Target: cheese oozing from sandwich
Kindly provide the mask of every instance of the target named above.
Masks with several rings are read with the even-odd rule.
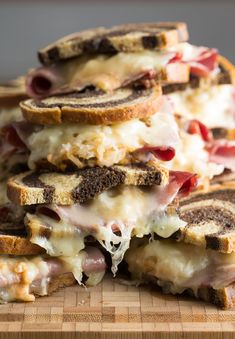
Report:
[[[134,278],[144,281],[145,277],[154,278],[158,285],[162,286],[167,292],[176,293],[181,293],[189,288],[196,293],[200,287],[210,287],[217,289],[225,287],[235,281],[235,254],[226,254],[217,252],[209,249],[199,248],[196,246],[186,244],[167,239],[167,240],[146,241],[141,244],[141,240],[132,243],[131,247],[125,255],[125,259],[128,264],[129,270],[133,275]]]
[[[170,107],[165,97],[161,110],[144,121],[136,119],[108,126],[100,125],[94,125],[74,124],[70,123],[59,126],[46,126],[41,130],[32,134],[26,141],[28,147],[31,152],[29,158],[29,167],[34,169],[37,162],[43,159],[47,159],[51,163],[59,167],[63,167],[63,161],[69,160],[80,168],[86,166],[111,166],[115,164],[130,163],[131,157],[131,153],[146,146],[159,146],[176,147],[179,139],[178,132],[178,128]]]
[[[218,127],[231,128],[235,128],[235,87],[232,85],[217,85],[219,86],[214,86],[198,88],[196,89],[188,88],[184,91],[176,92],[168,95],[173,104],[175,112],[186,117],[190,119],[197,119],[204,123],[208,128]]]
[[[185,222],[181,221],[176,213],[166,213],[166,208],[176,195],[178,191],[178,187],[174,186],[169,193],[168,187],[155,186],[143,189],[133,186],[124,186],[117,189],[113,189],[103,193],[98,196],[89,203],[81,205],[77,204],[70,206],[59,206],[55,205],[39,207],[36,214],[27,214],[27,224],[30,229],[31,237],[31,241],[46,249],[49,254],[53,256],[73,256],[80,252],[84,247],[84,241],[87,236],[91,236],[98,241],[111,254],[113,263],[112,270],[115,275],[118,264],[121,262],[126,251],[129,247],[130,240],[132,236],[142,237],[147,234],[157,233],[163,237],[168,237],[181,227],[185,226]]]
[[[83,272],[85,273],[88,279],[85,284],[92,286],[98,284],[104,276],[106,266],[103,255],[98,249],[91,247],[87,247],[86,250],[79,253],[72,257],[64,257],[54,258],[46,256],[25,257],[19,256],[12,257],[6,255],[0,256],[0,302],[21,301],[35,301],[35,295],[41,296],[50,294],[50,282],[54,279],[59,279],[64,274],[71,273],[80,285],[82,284]],[[73,283],[72,277],[70,282]]]

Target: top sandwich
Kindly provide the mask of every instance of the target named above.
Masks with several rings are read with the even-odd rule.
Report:
[[[107,29],[100,28],[73,34],[58,41],[39,51],[39,59],[44,65],[43,67],[31,72],[27,80],[27,88],[29,96],[40,98],[50,95],[80,90],[88,86],[92,86],[106,91],[110,91],[115,89],[144,81],[155,81],[167,83],[183,82],[187,82],[189,78],[189,65],[183,61],[184,58],[189,59],[187,48],[182,42],[187,40],[188,36],[186,24],[180,23],[148,23],[146,24],[141,24],[117,26]],[[192,55],[198,53],[193,51]]]
[[[90,31],[62,39],[39,52],[41,60],[48,65],[29,74],[27,78],[27,92],[34,97],[21,103],[21,108],[28,123],[22,126],[14,126],[15,132],[14,143],[20,146],[28,155],[28,167],[34,170],[39,167],[58,169],[63,171],[68,169],[98,166],[108,166],[128,164],[135,162],[146,162],[154,157],[160,162],[167,161],[170,169],[194,172],[204,179],[220,174],[223,170],[223,164],[218,166],[216,161],[210,161],[209,141],[208,132],[196,134],[191,127],[191,121],[177,121],[173,114],[175,109],[167,98],[161,95],[161,84],[164,90],[179,81],[179,86],[190,85],[192,76],[200,83],[202,78],[207,82],[221,81],[219,61],[217,51],[209,48],[192,46],[186,43],[186,26],[180,23],[169,23],[165,25],[161,24],[140,24],[121,27],[126,33],[120,35],[120,26],[106,30],[105,36],[119,41],[120,48],[115,51],[102,51],[104,30]],[[153,35],[164,36],[171,33],[174,26],[174,37],[171,41],[171,46],[147,48],[146,44],[140,46],[140,40]],[[121,81],[118,86],[109,87],[110,78],[116,77],[120,67],[122,75],[131,81]],[[173,67],[174,83],[170,85],[158,75],[168,74],[169,68]],[[92,82],[85,82],[80,78],[82,74],[91,78]],[[187,67],[187,79],[182,76],[181,69]],[[141,68],[133,70],[133,74],[127,74],[133,65]],[[95,46],[96,50],[91,51],[91,46]],[[99,82],[93,82],[98,76]],[[74,79],[70,80],[70,74]]]

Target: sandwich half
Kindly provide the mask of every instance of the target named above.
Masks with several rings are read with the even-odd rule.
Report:
[[[146,165],[142,164],[127,166],[115,166],[107,168],[93,167],[70,173],[42,173],[30,172],[13,177],[8,181],[8,196],[14,204],[20,205],[26,208],[31,204],[32,210],[26,214],[25,223],[30,241],[45,249],[50,256],[75,256],[82,250],[89,239],[96,241],[112,256],[112,270],[115,275],[119,264],[122,260],[133,236],[142,237],[151,233],[155,233],[167,238],[173,234],[185,223],[179,217],[177,213],[177,197],[185,196],[196,187],[196,176],[187,172],[168,171],[152,162]]]
[[[235,188],[234,181],[226,184],[213,186],[207,192],[203,191],[199,191],[186,198],[181,200],[179,213],[182,219],[187,222],[187,225],[176,232],[171,239],[163,239],[156,236],[154,240],[144,239],[135,239],[131,244],[130,248],[127,252],[125,257],[129,270],[132,274],[133,278],[145,283],[150,281],[156,284],[162,288],[164,292],[176,294],[186,292],[191,294],[198,298],[214,304],[222,308],[230,308],[234,306],[235,302],[234,286],[235,278],[235,266],[234,243],[235,235],[234,231],[235,203],[234,196]]]

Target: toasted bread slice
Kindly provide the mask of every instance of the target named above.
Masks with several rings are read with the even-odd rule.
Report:
[[[111,27],[113,28],[108,29],[101,27],[72,34],[61,39],[40,50],[38,56],[41,63],[45,65],[49,65],[54,63],[81,55],[85,53],[106,53],[129,52],[134,52],[141,51],[146,49],[150,50],[163,49],[188,40],[188,33],[186,24],[181,22],[160,22],[156,23],[147,23],[127,24]]]
[[[69,174],[55,173],[43,173],[27,172],[11,178],[8,183],[8,197],[16,204],[23,205],[27,205],[49,203],[53,203],[63,205],[71,205],[75,203],[82,203],[111,188],[121,185],[141,185],[143,186],[158,185],[166,183],[168,179],[168,169],[152,167],[142,165],[141,167],[135,166],[115,166],[108,168],[102,168],[98,167],[83,169]]]
[[[0,234],[0,254],[9,255],[18,255],[16,256],[23,255],[36,255],[45,253],[44,249],[35,244],[31,243],[27,237],[16,235],[14,235]]]
[[[199,88],[205,85],[206,86],[220,85],[227,84],[234,84],[235,82],[235,66],[224,57],[220,55],[219,55],[218,59],[219,65],[219,71],[215,76],[207,78],[200,77],[191,74],[190,77],[189,81],[186,83],[172,83],[164,84],[162,88],[163,94],[167,95],[168,94],[179,91],[184,91],[189,87],[194,89]]]
[[[222,288],[218,289],[208,288],[200,288],[196,297],[210,303],[215,305],[223,309],[229,309],[235,306],[235,283],[234,283]],[[190,294],[194,292],[190,291],[189,291]]]
[[[186,227],[177,232],[176,237],[181,241],[225,253],[230,253],[235,251],[235,181],[225,182],[221,185],[212,185],[209,191],[207,192],[200,191],[193,194],[188,198],[183,199],[180,203],[180,217],[188,223]]]
[[[25,76],[24,78],[23,76],[16,79],[3,84],[0,84],[0,107],[13,107],[17,105],[22,100],[26,99],[27,97],[25,87]]]
[[[150,116],[158,111],[161,105],[161,90],[160,86],[155,86],[157,87],[145,90],[139,89],[120,89],[112,93],[105,93],[101,91],[91,90],[82,93],[76,92],[68,94],[50,97],[39,101],[31,100],[27,100],[21,103],[20,105],[24,115],[25,119],[33,123],[41,124],[45,125],[49,124],[60,124],[66,122],[71,122],[93,124],[110,124],[130,120],[135,118],[140,119]]]
[[[63,288],[71,286],[75,284],[76,284],[76,280],[73,275],[72,273],[65,273],[57,276],[52,277],[49,282],[48,286],[47,295],[50,295],[55,292],[61,288]],[[37,289],[31,289],[31,292],[37,296],[41,296],[37,294]]]
[[[235,67],[228,59],[221,55],[219,55],[218,60],[220,67],[223,71],[228,73],[230,77],[232,85],[233,84],[235,84]]]
[[[45,252],[43,248],[31,243],[27,237],[27,232],[24,223],[24,218],[25,214],[24,211],[20,212],[17,210],[22,209],[15,206],[8,205],[10,204],[6,204],[4,205],[0,205],[1,210],[0,227],[0,254],[15,255],[36,255]]]

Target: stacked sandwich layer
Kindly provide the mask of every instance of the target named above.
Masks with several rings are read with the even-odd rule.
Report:
[[[198,298],[209,289],[220,290],[233,282],[232,274],[223,276],[217,284],[218,274],[212,277],[213,268],[226,269],[225,262],[232,264],[233,254],[224,256],[216,251],[233,252],[232,246],[228,251],[221,247],[202,250],[200,246],[209,248],[207,240],[220,230],[222,220],[226,220],[231,230],[233,206],[214,205],[214,198],[204,200],[204,192],[212,189],[209,182],[223,180],[228,171],[234,171],[234,151],[232,123],[234,119],[234,89],[232,85],[233,67],[220,56],[215,49],[194,46],[187,43],[188,34],[186,25],[182,23],[150,23],[144,24],[117,26],[110,29],[100,28],[70,35],[39,51],[39,58],[43,66],[28,75],[26,81],[27,94],[32,98],[20,103],[24,120],[9,124],[7,132],[1,131],[1,142],[6,164],[18,154],[25,157],[24,165],[30,169],[11,178],[8,182],[8,197],[13,203],[8,210],[17,208],[19,215],[18,222],[25,233],[25,241],[34,250],[16,254],[25,254],[27,258],[2,258],[5,282],[2,286],[2,300],[32,300],[36,294],[43,295],[51,292],[50,286],[68,285],[75,282],[93,285],[101,280],[106,268],[104,255],[111,257],[111,269],[114,275],[123,259],[127,261],[131,274],[143,281],[154,280],[167,291],[177,294],[190,289]],[[202,193],[195,192],[186,200],[187,195],[196,189],[197,183]],[[213,192],[220,191],[221,187],[213,186]],[[7,279],[10,271],[16,280]],[[227,124],[220,124],[225,115]],[[28,257],[42,252],[40,257]],[[211,119],[209,112],[219,119]],[[206,232],[201,225],[207,225]]]

